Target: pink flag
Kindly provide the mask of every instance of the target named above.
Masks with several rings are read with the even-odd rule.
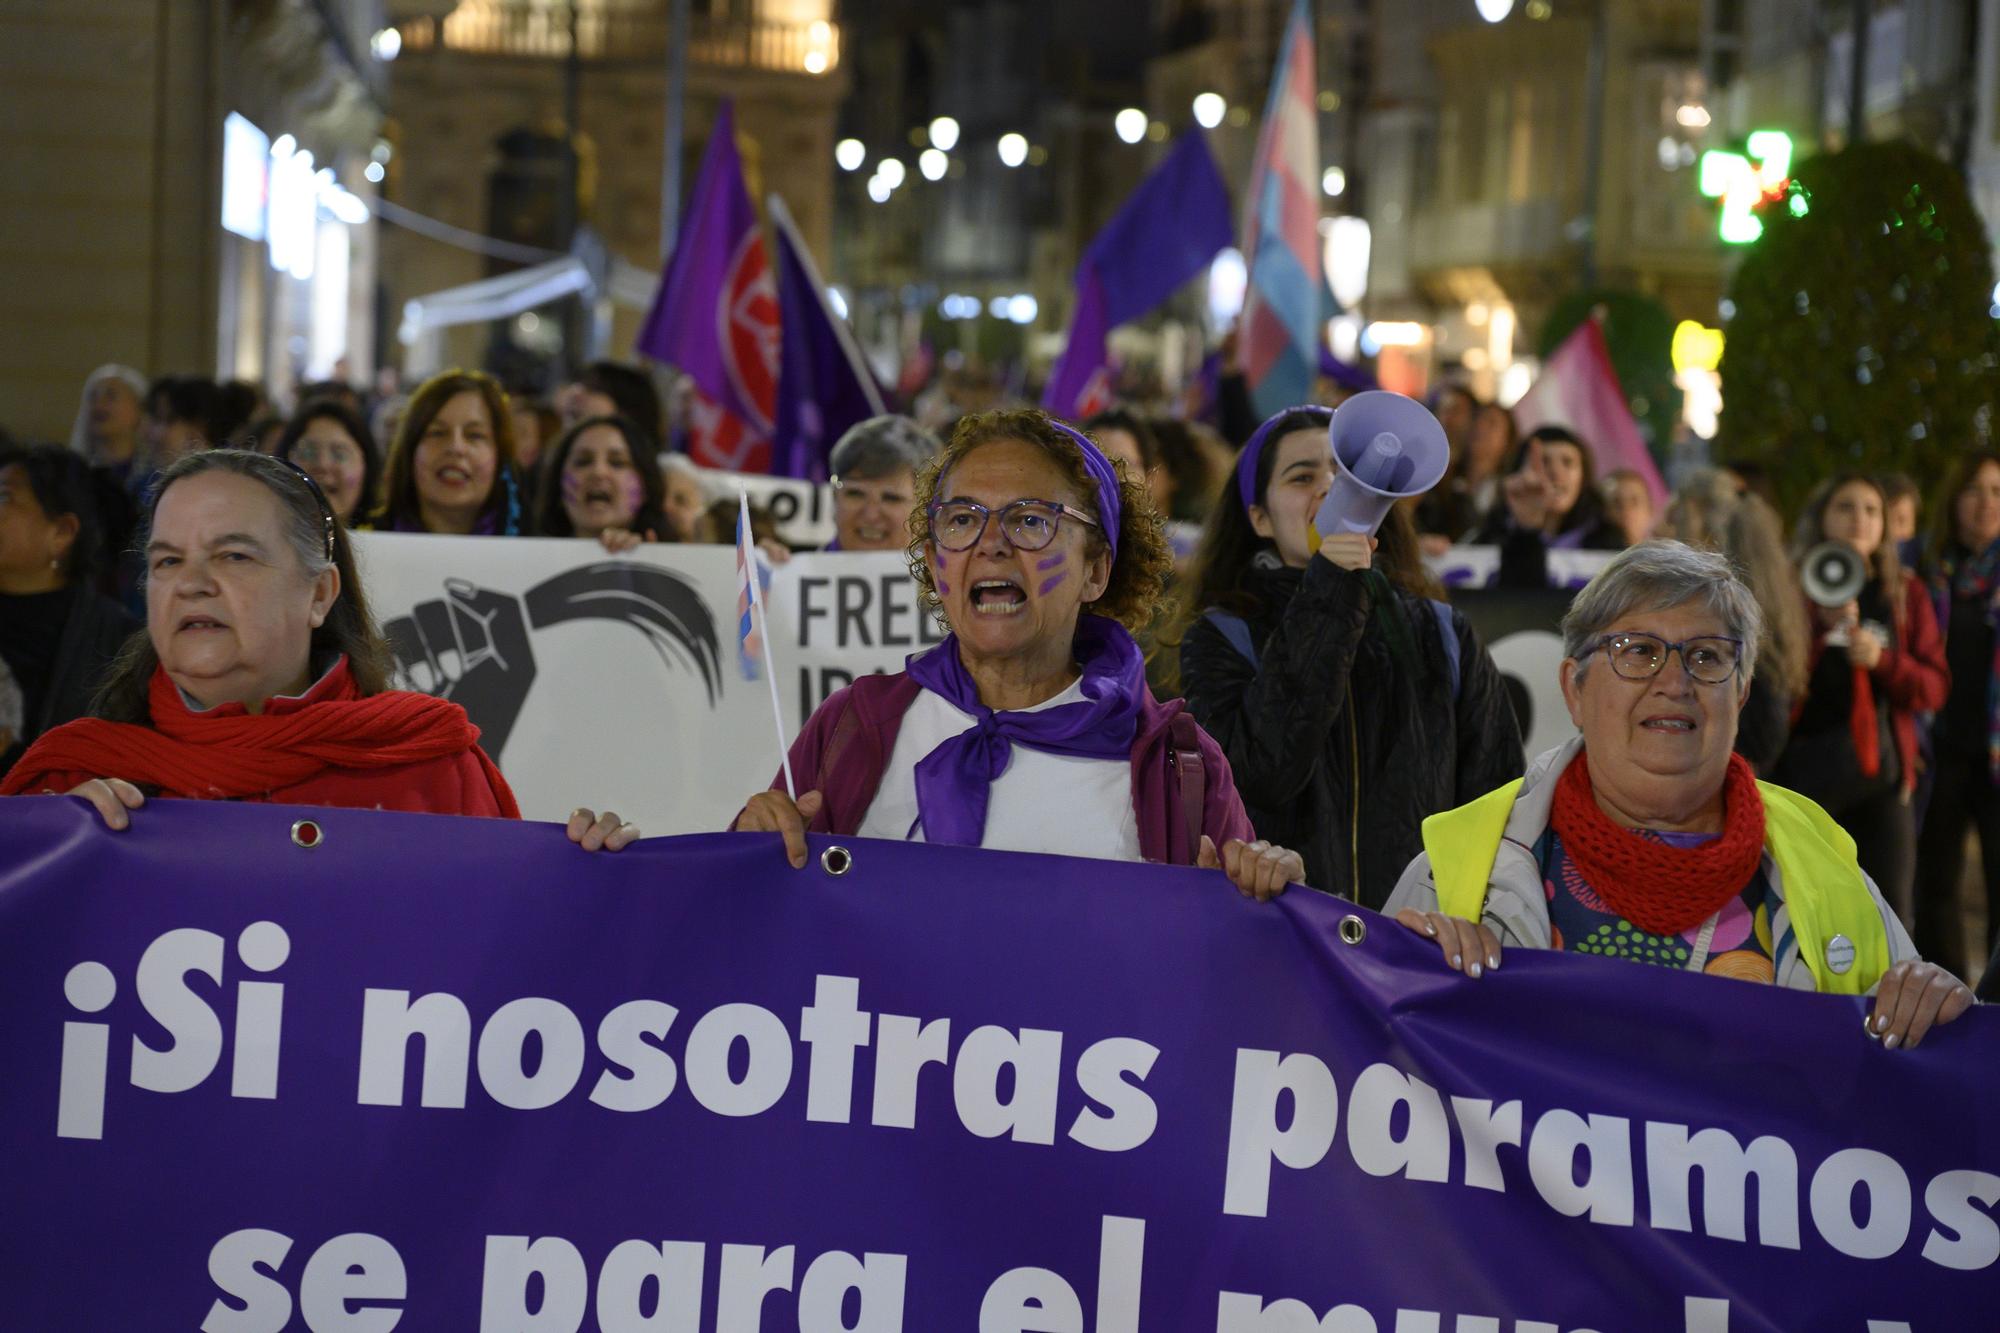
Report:
[[[1618,380],[1598,320],[1588,317],[1551,354],[1537,379],[1513,408],[1514,420],[1523,435],[1545,425],[1568,428],[1593,451],[1596,475],[1601,478],[1618,469],[1629,469],[1643,479],[1657,506],[1663,506],[1669,493],[1638,429]]]

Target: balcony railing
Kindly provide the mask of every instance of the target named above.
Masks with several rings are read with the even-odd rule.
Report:
[[[442,49],[478,54],[536,58],[566,58],[570,53],[571,36],[568,7],[514,0],[465,0],[445,19],[413,18],[400,26],[404,52],[416,53]],[[693,65],[824,76],[837,68],[840,56],[840,30],[830,22],[791,23],[693,14],[689,21],[688,58]],[[670,27],[664,12],[615,11],[578,6],[575,40],[581,58],[645,61],[664,60]]]

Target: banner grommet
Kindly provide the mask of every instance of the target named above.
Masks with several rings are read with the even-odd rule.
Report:
[[[299,820],[291,826],[290,835],[292,842],[299,847],[310,850],[322,844],[324,837],[322,827],[313,820]]]
[[[1351,946],[1359,946],[1367,937],[1367,923],[1357,915],[1348,914],[1339,921],[1338,932],[1342,941]]]
[[[829,874],[836,877],[843,876],[852,868],[853,859],[851,853],[844,847],[836,845],[827,848],[821,855],[820,862],[823,869]]]

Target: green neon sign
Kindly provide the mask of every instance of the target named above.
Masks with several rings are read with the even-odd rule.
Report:
[[[1747,136],[1744,153],[1712,148],[1702,154],[1699,162],[1698,185],[1703,196],[1721,200],[1718,229],[1721,240],[1730,244],[1748,244],[1760,238],[1765,226],[1754,210],[1765,201],[1783,198],[1789,183],[1794,147],[1791,136],[1780,130],[1759,130]],[[1796,216],[1805,211],[1796,200],[1791,209]]]

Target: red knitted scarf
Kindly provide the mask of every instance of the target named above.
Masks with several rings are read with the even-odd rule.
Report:
[[[1724,830],[1719,838],[1697,847],[1683,848],[1646,838],[1613,822],[1595,802],[1585,753],[1579,752],[1557,781],[1551,823],[1587,884],[1622,918],[1654,935],[1672,936],[1700,925],[1743,890],[1758,867],[1765,841],[1765,811],[1750,765],[1739,755],[1731,755],[1723,789]]]
[[[458,703],[398,690],[362,697],[343,658],[307,706],[252,715],[235,708],[190,712],[163,669],[156,669],[148,690],[152,727],[86,718],[55,728],[36,741],[7,775],[0,794],[40,791],[50,775],[82,773],[119,777],[169,796],[221,799],[262,796],[291,787],[331,768],[364,769],[388,768],[472,751],[493,781],[504,811],[518,819],[506,785],[476,743],[479,733]]]

